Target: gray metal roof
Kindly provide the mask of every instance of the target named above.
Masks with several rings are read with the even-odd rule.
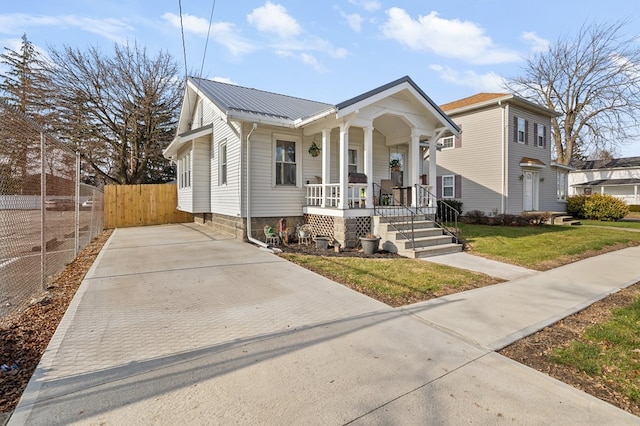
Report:
[[[575,161],[573,165],[578,169],[583,170],[602,169],[621,168],[636,167],[640,167],[640,157],[625,157],[623,158],[612,159],[606,160],[597,160]]]
[[[264,91],[195,77],[189,77],[189,81],[222,110],[228,112],[234,111],[259,115],[294,121],[312,116],[335,107],[333,105]]]

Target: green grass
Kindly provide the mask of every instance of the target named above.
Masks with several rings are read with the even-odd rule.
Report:
[[[630,222],[619,221],[615,222],[611,221],[581,220],[579,221],[584,225],[593,226],[614,227],[619,228],[640,229],[640,222],[634,222],[628,221]]]
[[[533,269],[542,270],[568,263],[589,252],[596,251],[627,244],[640,244],[640,233],[594,227],[566,226],[512,227],[462,224],[461,228],[463,236],[470,245],[474,254]]]
[[[593,326],[587,329],[581,339],[573,342],[567,347],[556,349],[551,356],[552,360],[557,363],[574,367],[591,376],[599,376],[633,401],[640,401],[640,297],[632,304],[623,308],[613,309],[611,320]]]
[[[281,256],[304,267],[393,306],[399,306],[448,294],[498,282],[499,280],[477,273],[414,259],[393,258],[391,259],[347,257],[328,257],[287,253],[283,253]]]

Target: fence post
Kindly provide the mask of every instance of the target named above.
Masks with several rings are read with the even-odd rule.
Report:
[[[41,283],[41,287],[44,289],[46,285],[45,281],[46,259],[46,237],[45,233],[46,229],[45,224],[45,216],[46,180],[45,157],[46,159],[45,137],[43,132],[41,130],[40,135],[41,148],[40,146],[41,156],[41,185],[40,192],[41,228],[41,263],[40,267]]]
[[[78,257],[79,249],[79,230],[80,218],[79,214],[80,202],[80,156],[79,152],[75,152],[76,160],[76,165],[75,188],[75,210],[74,217],[75,221],[74,228],[74,258]]]

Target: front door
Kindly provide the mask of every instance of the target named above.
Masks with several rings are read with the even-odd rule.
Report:
[[[523,173],[523,178],[524,182],[523,187],[523,211],[529,211],[538,210],[538,186],[539,176],[538,172],[531,171],[526,169]]]

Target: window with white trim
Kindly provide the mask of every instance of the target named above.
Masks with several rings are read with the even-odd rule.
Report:
[[[279,186],[297,186],[296,142],[294,141],[277,139],[275,147],[275,184]]]
[[[349,174],[358,172],[358,154],[356,149],[349,149],[348,152],[348,172]]]
[[[226,141],[220,145],[219,162],[220,160],[220,169],[219,167],[220,174],[219,185],[227,185],[227,167],[228,169],[227,160],[227,146]]]
[[[442,177],[442,198],[454,198],[455,192],[455,175],[447,175]]]
[[[536,124],[536,146],[544,148],[546,145],[545,141],[546,131],[545,126],[541,124]]]
[[[454,136],[449,136],[441,139],[442,147],[442,149],[449,149],[454,148]]]
[[[184,188],[191,187],[191,152],[189,151],[180,157],[178,162],[179,168],[179,188]]]
[[[568,178],[567,180],[568,172],[561,170],[557,170],[557,201],[567,201],[568,183]]]
[[[526,122],[524,118],[518,117],[517,120],[517,142],[520,143],[525,143],[526,141]]]

